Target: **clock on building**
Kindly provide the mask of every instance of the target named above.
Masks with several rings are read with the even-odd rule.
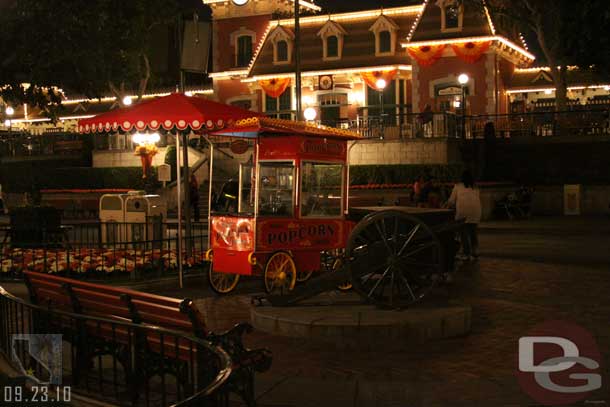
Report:
[[[328,90],[332,89],[334,84],[332,75],[323,75],[319,76],[319,89],[322,90]]]

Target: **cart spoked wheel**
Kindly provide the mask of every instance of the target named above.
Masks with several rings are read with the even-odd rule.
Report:
[[[264,272],[264,282],[267,293],[279,294],[280,295],[287,293],[293,289],[295,285],[297,276],[296,266],[291,256],[286,252],[277,252],[269,258],[266,264]]]
[[[240,279],[240,275],[214,271],[213,264],[214,263],[210,263],[208,274],[208,280],[213,291],[219,294],[227,294],[233,291],[236,287]]]
[[[313,274],[313,270],[309,270],[311,271],[299,271],[297,272],[296,281],[299,282],[304,282],[310,279]]]
[[[344,259],[342,258],[336,258],[333,263],[332,266],[331,272],[333,272],[338,271],[342,269],[344,264]],[[346,281],[345,283],[341,284],[340,284],[336,287],[341,291],[348,291],[352,289],[353,287],[350,281]]]
[[[422,299],[442,277],[443,252],[441,244],[437,236],[427,225],[417,218],[398,211],[380,211],[367,216],[358,223],[350,235],[346,247],[346,258],[351,259],[348,264],[351,280],[355,290],[364,298],[380,307],[389,308],[404,308]]]

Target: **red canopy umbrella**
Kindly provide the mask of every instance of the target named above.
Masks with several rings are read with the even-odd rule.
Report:
[[[190,97],[179,93],[175,93],[164,97],[160,97],[134,106],[111,111],[86,119],[80,120],[78,129],[80,133],[113,132],[119,131],[129,132],[133,130],[140,131],[148,130],[156,131],[162,128],[166,130],[184,130],[189,129],[195,131],[204,128],[208,130],[217,130],[230,126],[237,120],[262,115],[241,108],[223,104],[198,97]]]

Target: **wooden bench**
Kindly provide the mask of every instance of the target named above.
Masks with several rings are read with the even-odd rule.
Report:
[[[272,362],[271,352],[265,349],[249,350],[243,344],[242,335],[253,328],[247,323],[238,324],[229,331],[218,334],[208,330],[203,315],[190,299],[181,300],[122,288],[84,282],[72,279],[33,272],[25,271],[24,275],[31,301],[36,304],[94,317],[158,327],[190,334],[219,346],[229,354],[233,363],[233,373],[226,385],[226,390],[237,394],[250,406],[255,405],[254,394],[254,373],[268,370]],[[116,356],[126,371],[131,371],[135,362],[136,371],[146,372],[128,380],[131,386],[140,387],[144,381],[161,371],[175,375],[180,383],[186,383],[185,370],[181,364],[195,357],[206,358],[202,353],[177,337],[168,337],[150,332],[144,337],[133,332],[117,329],[111,324],[88,322],[82,326],[76,327],[63,321],[57,321],[55,328],[70,332],[79,331],[81,340],[77,345],[78,353],[76,362],[79,369],[86,370],[92,358],[103,352]],[[126,349],[135,345],[142,352],[132,361]],[[204,360],[198,366],[204,365]]]

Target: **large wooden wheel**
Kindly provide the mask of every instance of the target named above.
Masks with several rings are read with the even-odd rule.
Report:
[[[296,282],[297,274],[296,266],[290,254],[286,252],[281,251],[273,254],[269,259],[266,264],[264,272],[264,282],[267,293],[281,295],[293,290]]]
[[[332,272],[334,272],[342,270],[343,266],[344,266],[345,262],[343,258],[340,257],[335,259],[332,265],[331,273]],[[352,284],[350,281],[346,281],[343,283],[338,285],[337,288],[341,291],[348,291],[352,289]]]
[[[388,210],[370,214],[358,223],[350,235],[346,245],[346,256],[353,288],[363,297],[379,306],[386,308],[404,308],[422,299],[441,278],[443,256],[441,244],[436,234],[421,220],[399,211]]]
[[[237,285],[240,279],[240,275],[214,271],[213,262],[210,262],[208,273],[208,280],[213,291],[219,294],[227,294],[233,291]]]

